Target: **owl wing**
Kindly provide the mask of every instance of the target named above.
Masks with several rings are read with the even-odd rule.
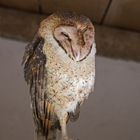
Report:
[[[46,84],[46,74],[45,70],[46,58],[45,54],[43,53],[44,39],[37,34],[39,33],[37,33],[30,44],[26,46],[22,64],[24,64],[24,76],[27,83],[30,87],[31,101],[33,112],[34,120],[38,129],[42,130],[46,114],[45,95],[45,91],[44,91]]]

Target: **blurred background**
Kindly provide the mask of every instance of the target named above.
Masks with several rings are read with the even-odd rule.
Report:
[[[33,140],[34,136],[32,113],[30,109],[30,98],[27,85],[24,81],[23,73],[23,69],[21,65],[21,62],[25,47],[33,37],[38,27],[41,20],[42,20],[55,11],[74,11],[80,14],[84,14],[90,18],[95,26],[96,34],[97,53],[96,62],[96,77],[95,92],[89,98],[82,108],[79,120],[75,123],[69,124],[69,131],[72,138],[79,138],[79,140],[140,140],[140,0],[88,0],[84,1],[78,0],[23,0],[25,1],[17,0],[0,0],[0,113],[0,140],[14,140],[18,139],[23,140]]]

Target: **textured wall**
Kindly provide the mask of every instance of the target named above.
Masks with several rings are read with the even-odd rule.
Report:
[[[58,10],[59,11],[74,11],[78,13],[84,14],[88,16],[98,23],[100,23],[100,22],[102,18],[109,1],[110,0],[82,0],[84,1],[78,0],[41,0],[42,2],[42,9],[44,13],[51,13]]]
[[[0,0],[0,6],[13,8],[18,9],[30,11],[38,11],[38,1],[36,0]]]
[[[132,29],[140,31],[140,17],[139,19],[140,11],[140,0],[87,0],[83,1],[79,0],[23,0],[25,1],[17,0],[0,0],[0,6],[3,7],[8,7],[23,10],[30,11],[42,14],[49,14],[56,11],[74,11],[88,16],[95,22],[99,24],[104,24],[113,26],[118,27],[120,27],[128,29]]]
[[[109,10],[105,19],[104,23],[109,25],[121,27],[133,29],[138,30],[140,31],[140,0],[113,0],[110,6]]]

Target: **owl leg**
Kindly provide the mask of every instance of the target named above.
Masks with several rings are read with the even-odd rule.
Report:
[[[59,120],[60,122],[61,129],[62,133],[62,140],[68,140],[67,132],[66,128],[66,124],[67,116],[65,113],[65,116],[62,116],[64,117]]]
[[[68,138],[66,125],[68,114],[69,113],[61,111],[61,114],[60,111],[57,115],[60,123],[62,136],[62,140],[72,140]]]

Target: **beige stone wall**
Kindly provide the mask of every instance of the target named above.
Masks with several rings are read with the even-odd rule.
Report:
[[[43,14],[49,14],[56,11],[75,11],[75,12],[89,16],[93,21],[99,24],[104,24],[113,26],[118,27],[120,27],[128,29],[133,29],[139,31],[140,31],[140,0],[0,0],[0,7],[8,7],[22,10],[26,11],[30,11]]]

